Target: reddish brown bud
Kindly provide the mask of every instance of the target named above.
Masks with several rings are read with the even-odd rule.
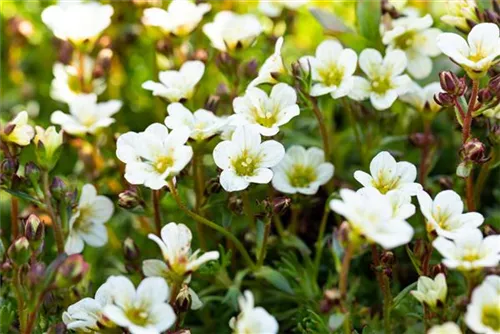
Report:
[[[477,163],[483,163],[489,160],[486,154],[486,150],[485,145],[476,138],[471,138],[463,145],[460,151],[461,156],[464,161],[471,161]]]
[[[467,88],[465,78],[458,78],[453,72],[447,71],[439,72],[439,76],[441,87],[445,92],[453,96],[462,96],[465,92]]]
[[[125,259],[130,262],[133,262],[139,259],[140,255],[140,251],[135,243],[132,238],[128,237],[127,237],[123,243],[123,250]]]
[[[478,101],[481,103],[485,103],[490,101],[493,97],[492,93],[486,88],[482,88],[484,89],[479,90],[478,95]]]
[[[445,107],[452,107],[454,104],[454,97],[448,93],[442,92],[441,92],[434,95],[434,100],[437,104],[442,106]]]
[[[58,287],[69,287],[80,282],[89,270],[89,265],[84,260],[82,254],[74,254],[67,257],[57,270],[55,278],[55,285]]]
[[[441,273],[443,273],[446,277],[447,273],[447,269],[445,265],[441,263],[440,264],[434,265],[431,269],[432,276],[434,277]]]

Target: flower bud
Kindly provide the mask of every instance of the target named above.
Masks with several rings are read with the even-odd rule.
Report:
[[[462,96],[465,92],[467,88],[465,78],[458,78],[453,72],[449,71],[443,71],[439,73],[440,84],[442,89],[447,93],[453,96]]]
[[[490,91],[486,88],[482,88],[484,89],[480,89],[478,93],[478,97],[477,98],[480,103],[485,103],[491,101],[491,100],[493,97],[493,96]]]
[[[250,78],[256,77],[258,73],[258,64],[256,60],[256,59],[251,59],[245,66],[245,75]]]
[[[334,306],[339,305],[340,301],[341,301],[342,297],[339,290],[337,289],[327,289],[329,290],[325,290],[323,294],[323,298],[320,302],[320,312],[323,313],[328,313]]]
[[[206,110],[208,110],[214,112],[216,111],[219,104],[220,98],[218,95],[210,95],[205,103],[204,108]]]
[[[488,138],[492,144],[500,144],[500,124],[496,124],[491,127],[490,132]]]
[[[494,235],[499,234],[499,232],[495,230],[496,229],[492,226],[488,224],[484,224],[486,225],[483,225],[483,231],[485,236]]]
[[[80,282],[89,270],[89,265],[84,260],[82,254],[72,254],[65,259],[63,263],[59,266],[55,275],[55,285],[60,288],[69,287],[76,284]]]
[[[40,219],[34,214],[30,214],[30,216],[26,219],[25,224],[25,237],[31,242],[35,242],[43,240],[45,231],[44,223],[40,221]]]
[[[31,286],[35,288],[40,285],[43,281],[45,277],[45,271],[46,267],[44,263],[40,262],[32,263],[27,274],[27,276]]]
[[[26,237],[20,237],[14,241],[9,248],[7,252],[10,260],[17,265],[22,265],[28,262],[31,254],[30,247],[30,243]]]
[[[219,96],[226,96],[230,94],[230,93],[229,89],[227,85],[223,83],[219,83],[216,89],[216,94]]]
[[[450,107],[454,106],[454,97],[448,93],[442,92],[441,92],[434,95],[434,101],[439,105],[443,107]]]
[[[122,192],[118,195],[118,205],[123,208],[126,209],[133,209],[140,205],[142,205],[142,200],[139,195],[135,190],[129,189]]]
[[[464,161],[471,161],[477,163],[484,163],[490,159],[486,156],[485,150],[486,151],[485,145],[476,138],[471,138],[463,145],[460,151],[461,156]]]
[[[234,195],[230,197],[229,198],[228,203],[228,207],[231,211],[237,215],[242,215],[243,211],[243,203],[242,199]]]
[[[171,41],[169,38],[164,38],[166,39],[159,40],[156,44],[156,51],[162,54],[168,55],[169,54],[172,52],[173,48]]]
[[[11,176],[17,173],[17,171],[19,167],[19,163],[17,159],[8,158],[4,160],[3,160],[1,165],[1,169],[2,173],[3,174],[7,176]]]
[[[196,50],[195,50],[192,56],[193,61],[194,60],[198,60],[204,62],[206,62],[208,59],[208,53],[206,49],[198,49]]]
[[[394,256],[393,252],[389,251],[384,251],[381,256],[380,260],[383,265],[390,267],[394,264]]]
[[[30,161],[25,165],[25,169],[24,173],[27,178],[33,183],[37,183],[40,178],[41,172],[39,168],[34,162]]]
[[[189,289],[187,284],[184,284],[178,294],[175,301],[175,306],[176,310],[181,313],[189,311],[191,307],[191,297],[189,293]]]
[[[277,215],[282,215],[287,211],[291,204],[291,200],[289,197],[283,196],[281,197],[277,197],[272,200],[272,205],[273,213]]]
[[[220,52],[216,57],[215,61],[216,65],[220,70],[224,72],[229,71],[233,71],[234,67],[236,63],[233,57],[230,56],[229,53],[225,52]]]
[[[296,62],[293,62],[291,66],[292,71],[292,75],[295,77],[300,77],[302,73],[302,69],[300,64],[297,60]]]
[[[432,134],[428,135],[424,133],[418,132],[420,133],[414,133],[409,135],[409,140],[411,144],[418,148],[422,148],[429,144],[433,143],[435,139],[433,135]]]
[[[490,80],[488,84],[488,88],[492,95],[499,97],[500,95],[500,74],[499,74],[490,79]]]
[[[454,189],[453,188],[453,181],[451,177],[449,176],[441,176],[440,178],[439,176],[438,182],[442,190]]]
[[[431,269],[432,276],[434,276],[434,277],[441,273],[445,275],[446,277],[447,273],[447,268],[443,263],[439,263],[439,264],[433,266]]]
[[[35,126],[36,134],[33,140],[37,148],[35,152],[37,159],[38,164],[43,168],[50,171],[54,167],[58,160],[60,155],[60,149],[63,142],[63,131],[61,130],[57,133],[55,126],[50,126],[46,129],[41,128],[43,127]]]
[[[112,50],[108,48],[104,48],[98,53],[97,57],[93,71],[93,78],[99,78],[104,76],[109,70],[111,66],[111,61],[113,56],[113,52]]]
[[[220,192],[222,188],[220,183],[219,178],[211,178],[205,183],[204,194],[207,197],[213,194],[219,193]]]
[[[68,189],[66,185],[62,179],[56,176],[57,177],[54,177],[50,187],[50,191],[54,198],[58,200],[63,200],[68,190]]]
[[[139,259],[140,255],[140,251],[135,243],[132,238],[128,237],[127,237],[123,243],[123,249],[124,257],[127,261],[132,262],[133,262]]]

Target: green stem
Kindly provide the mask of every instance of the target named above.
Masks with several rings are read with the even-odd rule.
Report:
[[[325,205],[323,215],[320,224],[318,235],[315,246],[316,246],[316,250],[314,262],[314,281],[316,281],[318,277],[320,262],[323,249],[324,241],[323,241],[329,214],[329,203],[328,199]]]
[[[243,245],[236,236],[229,232],[221,226],[193,212],[186,207],[181,200],[173,182],[170,180],[168,183],[171,193],[179,208],[190,217],[197,222],[199,222],[219,232],[234,243],[237,249],[239,250],[247,264],[253,269],[255,268],[255,264],[251,258],[247,251]]]
[[[25,323],[26,322],[25,315],[24,297],[22,291],[21,281],[20,277],[21,273],[21,267],[16,267],[13,273],[13,281],[14,291],[16,295],[18,311],[19,322],[20,330],[21,333],[24,333]]]
[[[392,297],[390,286],[389,278],[385,275],[383,275],[384,287],[383,291],[384,297],[384,325],[385,333],[392,333],[391,319]]]
[[[52,220],[52,224],[54,231],[55,240],[58,253],[60,254],[64,253],[64,236],[60,221],[56,215],[53,207],[51,201],[51,197],[49,181],[49,176],[48,171],[44,171],[42,175],[43,186],[44,190],[44,200],[46,208]]]
[[[342,302],[342,309],[344,313],[345,317],[344,324],[344,331],[346,334],[351,332],[350,317],[350,313],[348,309],[348,299],[347,297],[348,279],[351,261],[353,256],[354,248],[354,243],[349,242],[345,251],[344,256],[342,262],[341,272],[340,273],[339,290]]]
[[[160,194],[161,190],[153,190],[152,194],[153,200],[154,214],[154,218],[156,234],[159,236],[161,235],[161,231],[162,225],[161,219],[160,200]]]
[[[243,209],[245,214],[248,218],[250,222],[250,226],[253,231],[256,227],[255,222],[255,218],[248,195],[248,191],[242,191],[241,194],[243,205]]]
[[[260,251],[257,262],[257,268],[259,268],[263,265],[267,252],[267,247],[268,239],[270,234],[271,226],[271,220],[272,219],[268,218],[265,224],[265,227],[263,239]]]
[[[298,205],[294,204],[292,204],[291,209],[291,220],[290,224],[288,228],[289,232],[294,235],[297,233],[299,222],[299,218],[300,208]]]
[[[194,149],[193,161],[194,183],[196,202],[194,211],[198,214],[203,214],[201,209],[204,199],[204,181],[203,160],[202,162],[203,155],[203,151],[201,145],[199,145]],[[197,234],[201,249],[206,250],[207,248],[205,237],[205,234],[203,230],[203,225],[197,221],[196,225],[197,229]]]
[[[473,82],[473,85],[471,95],[468,106],[468,109],[464,119],[463,127],[462,132],[462,141],[464,145],[470,137],[471,133],[471,129],[473,113],[479,89],[479,82],[476,78]],[[475,211],[474,190],[473,172],[472,169],[470,173],[466,179],[466,196],[467,208],[469,212]]]
[[[326,161],[329,161],[330,153],[330,145],[328,133],[324,118],[318,105],[317,100],[313,97],[306,93],[305,95],[308,99],[312,106],[312,109],[314,114],[317,119],[323,143],[323,149],[325,153],[325,157]]]
[[[18,200],[15,196],[11,196],[11,230],[12,240],[16,240],[19,235],[19,224],[18,217],[19,211],[18,204]]]

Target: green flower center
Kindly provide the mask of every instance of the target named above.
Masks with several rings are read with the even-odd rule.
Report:
[[[395,189],[398,185],[400,178],[400,177],[391,178],[386,176],[384,173],[379,173],[377,179],[374,178],[372,182],[373,187],[377,188],[378,189],[380,193],[385,194],[391,190]]]
[[[265,127],[271,127],[275,124],[277,120],[275,114],[276,113],[271,112],[267,112],[255,113],[255,119],[257,123]]]
[[[131,308],[126,310],[126,315],[129,320],[135,324],[139,326],[143,326],[148,324],[148,320],[149,316],[147,312],[146,312],[141,308]]]
[[[465,248],[463,252],[462,259],[463,261],[472,262],[476,261],[480,259],[480,255],[477,250],[478,249],[472,248]]]
[[[500,302],[499,302],[495,304],[491,304],[483,306],[481,317],[482,323],[486,326],[491,328],[496,332],[500,331]]]
[[[153,165],[154,170],[160,174],[164,173],[167,169],[168,168],[173,166],[174,161],[172,157],[170,156],[162,156],[157,158]]]
[[[237,175],[242,176],[252,176],[260,164],[261,159],[257,156],[252,156],[249,152],[245,151],[231,162]]]
[[[415,31],[409,31],[395,38],[394,43],[397,49],[405,50],[413,46],[416,33]]]
[[[311,166],[306,166],[299,164],[294,165],[291,171],[288,175],[289,183],[294,187],[299,188],[303,188],[308,186],[316,180],[315,169]]]
[[[321,80],[320,81],[326,86],[338,86],[341,84],[344,74],[344,69],[340,67],[334,66],[336,65],[331,65],[331,66],[324,68],[319,68],[318,70],[318,74]]]
[[[371,83],[371,87],[372,91],[378,94],[383,94],[387,91],[391,89],[393,87],[390,79],[389,76],[380,76],[378,77],[373,79]]]

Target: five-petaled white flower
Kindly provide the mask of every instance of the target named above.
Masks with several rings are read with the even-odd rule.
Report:
[[[424,276],[419,277],[417,285],[417,289],[410,292],[419,302],[424,303],[434,309],[439,305],[444,305],[446,301],[447,293],[447,287],[446,278],[443,273],[439,273],[434,279]]]
[[[81,253],[84,248],[84,243],[94,247],[99,247],[103,246],[107,243],[108,237],[106,228],[104,224],[112,217],[114,210],[113,202],[108,198],[98,194],[94,186],[90,184],[85,184],[82,188],[78,206],[73,213],[69,222],[69,234],[65,246],[65,253],[70,254]]]
[[[455,236],[453,242],[440,236],[434,240],[433,245],[444,258],[442,261],[448,268],[457,269],[463,271],[470,271],[486,267],[494,267],[498,266],[500,259],[500,235],[492,235],[484,238],[479,228],[470,230],[464,230]]]
[[[250,47],[263,30],[262,26],[259,21],[254,15],[248,14],[240,15],[230,11],[221,11],[216,14],[213,22],[205,24],[203,27],[203,31],[210,40],[213,47],[221,51],[233,51],[237,49]]]
[[[332,177],[334,172],[334,168],[333,164],[326,162],[323,150],[314,147],[307,149],[301,146],[294,145],[287,150],[284,158],[277,166],[273,168],[274,175],[272,180],[272,184],[275,189],[281,192],[289,194],[302,193],[300,194],[311,195],[316,194],[320,186],[326,184]]]
[[[132,334],[142,334],[146,333],[155,334],[159,334],[165,331],[173,325],[176,319],[175,312],[169,304],[169,288],[165,280],[159,277],[150,277],[143,279],[136,289],[131,281],[126,276],[111,276],[106,282],[112,286],[112,303],[105,306],[103,312],[105,316],[119,326],[127,329]]]
[[[190,146],[185,145],[191,132],[187,127],[178,128],[169,132],[166,126],[158,123],[154,123],[147,127],[145,131],[140,133],[130,132],[121,135],[117,141],[117,149],[116,154],[119,160],[126,164],[125,173],[125,178],[129,183],[137,185],[142,184],[149,188],[157,190],[167,185],[166,179],[173,177],[179,173],[189,162],[192,158],[193,152]]]
[[[263,14],[271,18],[275,18],[280,16],[284,9],[293,10],[297,10],[302,6],[308,3],[309,0],[293,0],[289,1],[277,0],[260,0],[258,8]]]
[[[66,114],[59,110],[52,113],[51,118],[52,123],[60,125],[64,131],[70,134],[75,135],[95,134],[98,129],[105,128],[116,121],[111,116],[118,112],[122,105],[122,102],[118,100],[112,100],[105,102],[97,103],[97,96],[94,94],[84,94],[76,96],[68,102],[70,114]]]
[[[167,111],[169,115],[165,119],[166,126],[171,129],[176,129],[182,127],[188,127],[191,132],[189,137],[199,142],[200,141],[209,138],[218,133],[225,123],[225,120],[218,117],[212,112],[204,109],[199,109],[193,113],[180,103],[173,103],[167,106]]]
[[[250,183],[256,183],[265,184],[270,182],[273,176],[271,168],[277,165],[281,161],[285,154],[284,146],[277,141],[271,140],[261,142],[261,137],[258,130],[255,126],[245,125],[237,128],[233,134],[231,140],[223,141],[216,146],[213,152],[213,157],[217,166],[223,170],[220,176],[220,182],[222,187],[229,192],[238,191],[246,189]]]
[[[63,322],[68,330],[73,330],[77,332],[93,333],[102,330],[102,327],[114,327],[113,322],[106,318],[103,314],[104,307],[112,302],[112,285],[105,283],[99,287],[95,294],[95,298],[85,298],[69,306],[67,310],[62,315]]]
[[[354,85],[355,89],[351,90],[349,97],[359,101],[369,98],[371,103],[375,109],[380,110],[388,109],[395,101],[400,96],[408,92],[411,87],[411,80],[409,76],[402,74],[406,68],[407,64],[407,59],[405,53],[400,50],[396,50],[388,51],[383,59],[379,51],[370,48],[362,51],[359,57],[359,66],[368,78],[368,80],[358,76],[354,76]]]
[[[279,325],[276,319],[263,308],[261,307],[255,307],[254,301],[254,297],[251,291],[247,290],[244,295],[239,297],[238,300],[240,310],[240,314],[236,317],[231,318],[229,325],[235,334],[252,333],[260,333],[273,334],[278,333]]]
[[[441,16],[441,21],[453,26],[457,27],[463,31],[468,31],[470,28],[468,21],[474,22],[478,22],[477,11],[477,5],[475,0],[447,0],[446,3],[448,11],[446,15]]]
[[[191,33],[195,29],[202,19],[204,14],[211,10],[211,5],[207,3],[196,4],[188,0],[173,0],[170,4],[167,11],[160,8],[148,8],[144,10],[142,21],[144,25],[159,27],[165,33],[177,36],[185,36]]]
[[[213,251],[207,252],[198,257],[199,249],[192,253],[191,248],[192,234],[189,228],[183,224],[177,224],[172,222],[161,228],[161,239],[157,236],[153,234],[148,235],[149,239],[157,243],[161,250],[165,262],[158,260],[146,260],[143,264],[143,270],[146,276],[161,276],[169,280],[181,279],[181,283],[188,275],[197,270],[203,264],[209,261],[217,260],[219,257],[219,251]]]
[[[181,102],[191,98],[194,92],[194,88],[203,76],[205,69],[205,65],[200,61],[186,61],[178,71],[173,70],[163,71],[159,73],[159,83],[150,80],[143,83],[142,88],[152,91],[154,96],[158,96],[166,98],[170,102]]]
[[[59,63],[54,64],[53,71],[54,78],[51,83],[51,90],[50,94],[52,99],[69,104],[76,96],[83,94],[84,89],[81,86],[81,82],[79,76],[80,60],[77,56],[73,61],[71,65],[66,65]],[[102,78],[93,78],[94,61],[90,57],[86,56],[84,58],[84,72],[83,76],[84,85],[92,88],[92,92],[99,96],[106,88],[106,81]]]
[[[300,110],[297,104],[297,95],[294,89],[290,86],[284,83],[279,83],[273,87],[269,96],[261,89],[254,87],[248,88],[244,96],[235,98],[233,102],[234,115],[230,116],[230,122],[236,126],[248,124],[256,126],[262,136],[273,136],[279,132],[279,127],[289,122],[291,119],[300,114]]]
[[[483,223],[484,219],[480,213],[475,212],[463,213],[464,205],[460,196],[452,190],[446,190],[437,194],[433,201],[427,192],[423,191],[418,192],[417,196],[421,211],[427,222],[427,231],[436,231],[436,235],[452,239],[464,230],[477,228]]]
[[[416,167],[411,163],[403,161],[397,162],[389,152],[382,151],[373,158],[370,164],[370,171],[371,175],[362,171],[356,171],[354,174],[354,178],[365,187],[370,187],[378,189],[383,194],[385,194],[391,190],[399,190],[410,195],[417,195],[415,194],[423,188],[420,184],[414,182],[417,175]]]
[[[405,94],[400,97],[401,100],[409,104],[413,107],[420,112],[428,112],[435,113],[442,109],[442,106],[436,103],[434,97],[437,93],[442,92],[442,90],[439,82],[434,82],[427,85],[423,87],[414,82],[413,82],[409,91]]]
[[[110,5],[102,5],[96,2],[90,2],[86,3],[80,2],[75,3],[67,2],[63,2],[59,4],[47,7],[42,13],[42,20],[53,32],[57,38],[70,41],[75,44],[79,44],[85,42],[94,40],[100,33],[110,25],[113,12],[113,7]]]
[[[342,45],[336,40],[325,40],[317,47],[315,57],[311,56],[302,57],[299,61],[302,68],[306,72],[311,71],[312,85],[310,93],[313,96],[319,96],[329,94],[335,99],[346,96],[354,89],[354,79],[353,75],[357,66],[357,54],[351,49],[344,49]]]
[[[465,322],[470,329],[476,333],[487,334],[496,334],[500,333],[500,276],[494,275],[486,277],[486,278],[481,285],[474,289],[470,303],[467,307],[467,310],[465,316]]]
[[[391,217],[394,219],[405,220],[409,218],[414,215],[416,211],[416,207],[411,202],[411,196],[407,193],[400,190],[391,190],[385,194],[385,195],[391,204],[393,212]],[[366,187],[358,190],[358,193],[362,194],[366,191],[374,188]]]
[[[500,45],[499,28],[497,24],[491,23],[480,23],[472,28],[466,40],[457,34],[451,33],[443,33],[438,36],[437,43],[442,52],[452,59],[455,62],[464,68],[464,69],[471,78],[478,78],[483,76],[494,63],[496,58],[500,55]]]
[[[8,142],[16,144],[20,146],[28,146],[35,133],[35,132],[32,126],[28,124],[28,114],[26,111],[22,111],[2,129],[1,133],[1,137],[2,141]]]
[[[275,51],[271,56],[267,58],[259,70],[257,78],[250,82],[249,87],[257,86],[261,84],[266,83],[274,84],[278,81],[272,76],[272,73],[283,74],[281,73],[286,73],[286,69],[283,63],[283,60],[281,54],[281,49],[284,41],[283,37],[279,37],[275,45]]]
[[[403,219],[394,215],[393,206],[388,196],[382,194],[377,190],[373,188],[365,188],[358,192],[348,189],[341,189],[340,194],[341,200],[335,199],[330,202],[330,207],[332,210],[346,218],[356,236],[364,236],[369,242],[378,244],[387,249],[391,249],[407,243],[412,239],[414,232],[412,226]]]
[[[429,13],[423,17],[411,17],[411,16],[399,18],[392,21],[392,29],[386,31],[383,35],[383,43],[388,46],[388,51],[398,49],[405,52],[408,62],[408,72],[415,78],[420,79],[428,77],[432,70],[432,61],[430,57],[434,57],[439,55],[440,51],[436,44],[436,38],[442,31],[436,28],[431,28],[433,20]]]
[[[431,328],[427,333],[428,334],[462,334],[460,328],[456,323],[452,322],[447,322],[441,325],[436,325],[432,327]]]

